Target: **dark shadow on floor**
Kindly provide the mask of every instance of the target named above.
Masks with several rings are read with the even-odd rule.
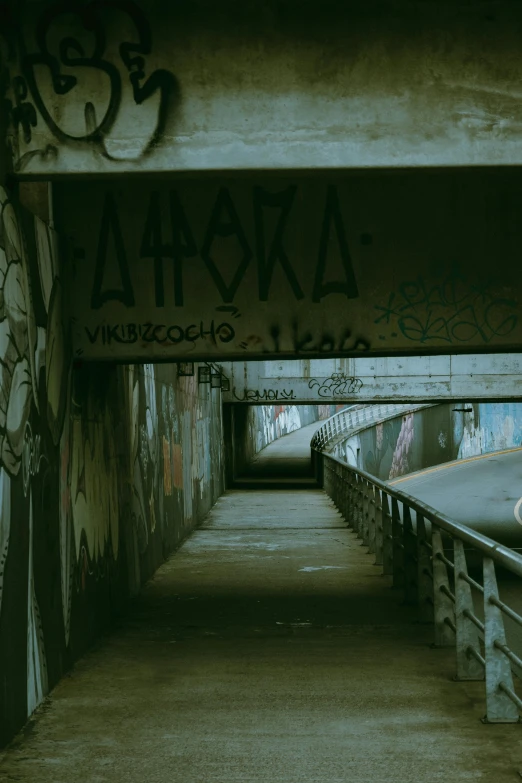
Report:
[[[311,455],[310,442],[316,429],[320,426],[321,422],[316,422],[293,432],[276,440],[258,453],[253,460],[236,480],[234,486],[243,489],[293,489],[317,488],[317,484],[314,477]]]

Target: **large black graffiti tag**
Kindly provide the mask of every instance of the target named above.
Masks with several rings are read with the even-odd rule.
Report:
[[[222,302],[228,303],[232,302],[239,286],[251,261],[252,253],[244,232],[235,206],[227,188],[221,188],[212,212],[200,255],[206,266],[222,298]],[[241,258],[233,276],[231,283],[227,285],[212,255],[212,248],[214,241],[217,237],[226,238],[236,236],[241,254]]]
[[[272,193],[259,187],[254,187],[253,198],[256,235],[256,245],[258,261],[259,301],[268,301],[271,281],[275,265],[277,261],[281,264],[296,299],[300,300],[304,298],[304,294],[289,260],[283,244],[283,236],[288,218],[294,199],[297,188],[294,184],[282,192]],[[263,207],[281,208],[272,243],[267,255],[265,245],[265,231],[263,213]]]
[[[326,204],[320,241],[318,262],[316,270],[312,301],[318,303],[324,297],[333,293],[343,293],[348,298],[357,298],[359,294],[348,245],[336,187],[330,184],[327,193]],[[328,248],[332,224],[337,235],[343,269],[345,276],[345,280],[324,282]]]
[[[100,309],[104,303],[112,300],[119,301],[128,307],[134,306],[135,302],[134,294],[130,277],[127,258],[114,197],[110,192],[106,195],[98,246],[91,301],[91,308]],[[116,262],[118,267],[121,283],[121,288],[104,290],[104,276],[107,260],[109,241],[111,234],[114,242]]]
[[[152,40],[150,26],[144,12],[131,0],[93,0],[82,5],[60,2],[51,5],[40,17],[35,30],[36,51],[28,51],[23,36],[20,32],[21,75],[13,80],[14,102],[12,120],[16,130],[21,126],[25,143],[31,142],[31,131],[37,124],[37,112],[56,139],[64,143],[90,142],[103,156],[113,159],[106,148],[105,139],[117,119],[122,103],[122,78],[118,66],[107,58],[107,37],[103,16],[105,11],[120,12],[132,23],[136,39],[122,41],[117,51],[127,72],[135,104],[140,105],[157,93],[160,97],[155,126],[144,149],[145,154],[157,144],[164,132],[170,109],[179,93],[178,83],[174,75],[167,70],[157,69],[147,77],[145,58],[152,53]],[[76,132],[66,129],[60,114],[55,109],[52,96],[66,96],[72,93],[89,74],[96,73],[96,79],[107,85],[107,94],[100,113],[91,100],[84,103],[84,129]],[[48,70],[52,91],[42,95],[37,76],[43,68]],[[65,30],[73,30],[73,34],[66,35]],[[23,160],[18,162],[18,168],[23,167]],[[75,18],[78,25],[71,22],[71,16]],[[126,23],[121,29],[129,29]]]
[[[348,247],[336,189],[328,188],[324,210],[317,216],[321,226],[316,262],[308,281],[302,264],[291,263],[285,244],[285,232],[298,187],[293,185],[284,190],[272,192],[256,186],[251,190],[251,208],[254,219],[253,231],[248,235],[249,222],[244,227],[229,188],[220,187],[208,216],[204,216],[204,231],[196,232],[200,221],[194,222],[194,215],[186,212],[178,192],[173,190],[163,193],[157,189],[150,192],[140,239],[136,242],[138,258],[151,266],[155,307],[162,308],[171,306],[173,297],[176,308],[186,306],[185,276],[194,282],[195,270],[204,270],[217,289],[222,303],[232,304],[253,260],[257,261],[258,301],[265,302],[274,297],[273,279],[277,264],[282,269],[295,300],[300,301],[311,294],[312,302],[318,304],[329,294],[342,294],[349,298],[358,297],[358,291]],[[104,200],[91,298],[92,308],[97,310],[112,299],[133,307],[136,298],[131,278],[136,256],[122,229],[128,219],[118,206],[118,198],[109,191]],[[340,252],[343,280],[329,279],[326,272],[328,250],[331,234],[336,236]],[[295,336],[295,350],[313,350],[316,340],[308,330]],[[333,351],[340,337],[324,332],[318,349],[321,353]],[[296,247],[295,226],[301,225],[296,217],[293,233],[289,231],[286,244],[293,250],[293,259],[301,259]],[[352,340],[351,331],[346,328],[340,339],[339,351],[346,352]],[[119,287],[104,285],[114,267],[120,283]],[[297,277],[296,266],[306,281],[313,284],[313,290],[308,292]],[[277,326],[273,328],[274,350],[279,351]],[[165,274],[165,263],[171,259],[172,275]],[[271,233],[266,212],[278,210],[270,215],[274,229]],[[166,281],[173,280],[173,291],[169,292]],[[196,259],[188,265],[185,273],[185,260]]]

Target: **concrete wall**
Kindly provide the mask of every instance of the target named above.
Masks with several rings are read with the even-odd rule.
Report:
[[[453,442],[458,449],[457,454],[458,459],[504,449],[522,446],[522,403],[483,403],[477,404],[458,405],[470,409],[468,414],[453,414]]]
[[[128,596],[137,591],[169,553],[206,513],[223,489],[221,392],[197,384],[197,377],[177,379],[174,365],[149,366],[71,365],[67,327],[63,319],[59,240],[48,224],[25,209],[0,186],[0,745],[13,735],[69,667],[125,607]]]
[[[232,360],[348,357],[521,351],[522,341],[522,282],[517,272],[522,240],[522,173],[518,167],[500,169],[338,173],[332,185],[332,175],[253,175],[184,177],[102,181],[93,178],[55,184],[57,226],[71,239],[71,260],[67,284],[75,353],[89,359],[137,362],[158,360]]]
[[[520,86],[522,7],[514,0],[475,2],[404,0],[291,0],[248,2],[241,0],[169,2],[158,0],[62,3],[15,0],[2,5],[1,32],[14,39],[9,54],[9,109],[14,162],[20,174],[118,173],[136,171],[278,168],[516,164],[522,163]],[[17,22],[22,25],[23,35],[15,35]]]
[[[389,420],[365,430],[338,444],[331,453],[384,480],[392,479],[405,474],[445,462],[482,454],[494,451],[522,446],[522,403],[460,403],[438,405]]]
[[[522,5],[518,2],[425,2],[421,0],[230,1],[188,0],[184,3],[79,0],[74,3],[12,1],[0,7],[3,106],[15,177],[60,179],[62,191],[61,225],[75,242],[69,291],[75,349],[82,357],[143,363],[157,358],[210,360],[278,357],[375,356],[519,351],[522,345],[522,287],[518,270],[522,241],[520,164],[522,159],[520,99]],[[152,176],[125,180],[123,174]]]
[[[441,402],[449,400],[492,400],[521,399],[522,354],[483,354],[474,355],[409,356],[380,358],[372,357],[338,358],[228,362],[221,363],[223,371],[230,381],[230,390],[224,393],[223,400],[227,403],[244,404],[276,402],[298,405],[303,403],[332,402],[372,403],[377,402]]]

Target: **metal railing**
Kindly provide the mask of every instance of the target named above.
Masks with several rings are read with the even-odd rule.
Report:
[[[323,451],[330,442],[345,434],[349,435],[351,431],[369,426],[385,419],[433,406],[433,404],[391,404],[354,405],[335,414],[325,421],[323,425],[315,432],[310,446],[318,451]]]
[[[371,475],[316,449],[314,460],[319,483],[330,496],[347,522],[375,555],[375,564],[382,566],[384,574],[392,575],[393,585],[404,590],[404,602],[418,607],[420,621],[434,623],[434,647],[456,646],[456,680],[485,680],[486,698],[486,714],[484,721],[490,723],[518,723],[522,707],[522,700],[515,690],[513,675],[520,677],[522,673],[522,660],[507,644],[504,617],[522,627],[522,617],[499,598],[496,569],[500,568],[521,579],[522,575],[522,555],[441,514],[431,507]],[[478,559],[483,583],[473,577],[476,563],[471,563],[470,556]]]

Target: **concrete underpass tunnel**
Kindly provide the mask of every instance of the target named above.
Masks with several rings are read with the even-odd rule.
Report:
[[[40,447],[56,467],[46,473],[34,457],[20,477],[2,485],[18,515],[10,529],[0,618],[3,742],[8,741],[29,717],[34,728],[5,753],[0,770],[22,782],[79,783],[87,767],[95,780],[115,769],[112,779],[140,783],[145,776],[176,780],[224,780],[220,771],[234,764],[244,779],[265,781],[268,767],[281,780],[290,758],[295,779],[341,780],[349,768],[354,780],[383,778],[398,783],[409,779],[433,781],[433,764],[451,763],[452,781],[466,783],[470,768],[498,776],[498,758],[514,763],[515,727],[486,736],[478,719],[484,683],[467,683],[460,692],[444,674],[451,669],[454,649],[430,650],[432,627],[416,623],[418,608],[402,604],[402,593],[382,571],[328,494],[319,487],[312,470],[310,440],[333,416],[352,422],[336,446],[338,457],[393,482],[411,472],[497,446],[501,432],[515,468],[522,437],[521,403],[399,403],[354,406],[353,400],[324,404],[245,405],[227,402],[221,389],[198,381],[198,365],[182,369],[173,363],[126,366],[85,364],[74,368],[63,433],[53,453],[49,442]],[[104,631],[111,633],[60,683],[61,677]],[[31,719],[32,712],[55,686],[46,710]],[[28,532],[33,556],[24,560],[22,542]],[[415,720],[415,741],[404,729],[404,721]],[[60,505],[44,502],[53,486]],[[419,757],[418,746],[435,749]]]
[[[522,395],[522,285],[521,2],[347,2],[92,0],[1,0],[0,10],[0,749],[0,778],[21,783],[196,783],[410,782],[510,783],[521,768],[518,726],[484,727],[484,682],[448,679],[455,671],[455,645],[428,647],[455,629],[457,598],[451,560],[426,539],[413,538],[399,499],[387,515],[381,493],[405,491],[505,546],[516,561],[522,527]],[[512,646],[522,673],[520,639],[507,624],[507,642],[488,636],[495,656]],[[516,591],[502,593],[520,614],[519,561]],[[379,516],[393,525],[378,543]],[[487,658],[478,640],[475,661]],[[309,449],[315,431],[321,451]]]
[[[320,424],[319,416],[326,418],[344,405],[300,405],[254,406],[233,404],[225,406],[224,415],[228,486],[238,488],[267,488],[275,489],[279,487],[301,489],[317,487],[310,444],[314,433]],[[291,433],[291,438],[285,437]]]

